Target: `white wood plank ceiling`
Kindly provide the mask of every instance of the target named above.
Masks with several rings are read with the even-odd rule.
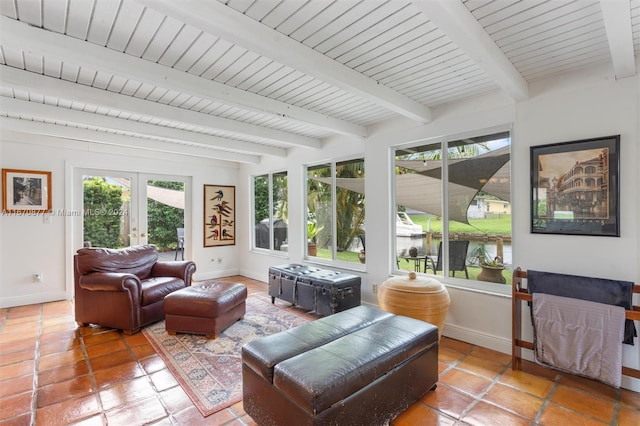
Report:
[[[323,139],[337,134],[366,139],[369,125],[400,115],[425,124],[432,120],[432,110],[443,104],[501,89],[515,101],[528,98],[528,82],[587,67],[610,66],[612,78],[635,76],[640,52],[640,0],[264,0],[0,0],[0,124],[3,134],[49,136],[246,163],[259,163],[262,156],[286,156],[289,148],[320,149]]]

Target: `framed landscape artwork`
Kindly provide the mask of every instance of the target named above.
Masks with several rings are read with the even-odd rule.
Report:
[[[235,186],[208,185],[204,185],[204,247],[210,247],[230,245],[235,245]]]
[[[619,163],[620,135],[544,145],[531,147],[531,233],[603,236],[620,236],[619,221],[620,216],[619,195]]]
[[[2,191],[3,195],[2,204],[2,212],[20,215],[37,214],[43,214],[52,211],[51,186],[51,177],[52,175],[50,171],[42,171],[11,169],[2,169]]]

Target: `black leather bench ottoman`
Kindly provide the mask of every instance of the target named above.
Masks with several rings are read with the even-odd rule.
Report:
[[[260,425],[385,425],[436,385],[438,377],[438,336],[437,327],[422,321],[392,314],[367,306],[359,306],[280,333],[253,341],[243,347],[243,403],[245,411]]]

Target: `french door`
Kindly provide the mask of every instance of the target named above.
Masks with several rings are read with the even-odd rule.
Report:
[[[185,249],[188,245],[188,229],[185,225],[185,217],[190,217],[185,212],[188,179],[184,177],[165,175],[94,169],[76,169],[74,176],[74,202],[77,211],[82,212],[82,225],[74,231],[76,247],[87,246],[96,247],[119,248],[149,243],[157,246],[162,256],[168,259],[183,258]],[[178,244],[178,233],[183,234],[183,244]]]

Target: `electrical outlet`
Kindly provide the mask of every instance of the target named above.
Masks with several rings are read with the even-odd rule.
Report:
[[[377,284],[373,283],[375,284],[372,284],[372,293],[377,293]]]

